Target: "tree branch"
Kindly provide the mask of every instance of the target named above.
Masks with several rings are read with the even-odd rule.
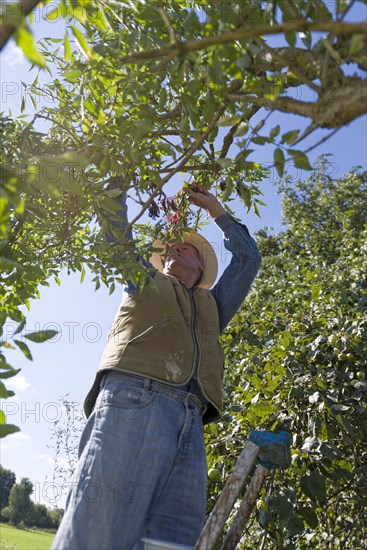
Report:
[[[291,22],[273,26],[269,25],[261,25],[243,28],[239,30],[227,32],[222,34],[207,37],[201,40],[184,42],[161,48],[146,50],[122,57],[119,62],[123,64],[134,63],[141,61],[163,58],[167,56],[174,57],[179,57],[195,51],[199,51],[215,45],[230,43],[240,40],[244,40],[264,35],[270,35],[295,32],[317,31],[334,33],[340,35],[344,35],[363,34],[367,33],[367,22],[362,23],[322,22],[316,22],[300,21],[295,23]]]
[[[201,137],[197,139],[177,166],[173,169],[156,185],[156,189],[142,206],[142,208],[132,221],[126,226],[124,233],[126,235],[135,224],[149,207],[154,199],[161,191],[164,185],[171,179],[173,175],[182,170],[182,169],[197,149],[199,149],[212,130],[216,127],[218,121],[224,113],[226,108],[226,103],[220,107],[215,114],[212,121]]]
[[[158,11],[168,31],[170,39],[171,44],[176,44],[177,42],[176,36],[168,17],[166,13],[162,7],[158,7]]]
[[[322,65],[325,55],[324,53],[316,52],[298,48],[280,47],[282,48],[272,48],[271,51],[260,51],[256,56],[254,62],[250,67],[257,70],[277,72],[281,70],[286,63],[292,72],[293,66],[302,67],[302,76],[312,81],[313,80],[320,77]]]
[[[2,3],[2,22],[0,26],[0,51],[2,50],[8,41],[12,34],[17,28],[23,19],[25,19],[41,1],[42,0],[20,0],[17,4],[13,4]]]
[[[307,78],[307,76],[292,63],[291,63],[280,55],[273,49],[266,44],[263,40],[259,39],[255,39],[255,42],[262,48],[271,56],[276,60],[277,60],[282,68],[289,68],[293,74],[297,77],[299,81],[307,85],[317,93],[321,92],[320,91],[320,87],[314,84],[311,80]]]
[[[344,77],[342,81],[335,83],[335,87],[324,91],[320,96],[319,100],[315,102],[304,102],[290,98],[280,97],[273,101],[252,95],[242,94],[228,94],[228,99],[239,101],[245,99],[249,102],[260,107],[265,107],[273,111],[278,111],[296,114],[312,119],[320,128],[338,128],[349,123],[367,112],[366,89],[366,82],[358,77]]]
[[[211,163],[206,163],[194,165],[187,166],[181,168],[181,172],[185,172],[198,171],[200,170],[205,171],[211,171],[215,172],[219,170],[218,169],[219,165],[215,162]],[[161,172],[159,173],[167,173],[171,171],[167,169],[163,169],[159,171]]]

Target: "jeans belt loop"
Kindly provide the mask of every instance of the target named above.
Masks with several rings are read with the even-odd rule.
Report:
[[[199,407],[200,407],[200,413],[202,417],[205,413],[207,409],[207,406],[203,404],[198,396],[194,394],[190,393],[189,392],[186,396],[185,400],[185,404],[188,404],[190,401],[194,403]]]

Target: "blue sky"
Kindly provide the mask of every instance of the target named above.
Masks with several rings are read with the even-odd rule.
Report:
[[[56,486],[52,481],[55,451],[48,447],[52,444],[51,429],[55,420],[65,421],[66,415],[58,399],[67,394],[69,399],[82,405],[85,396],[93,380],[102,353],[109,329],[121,299],[122,288],[118,288],[111,296],[103,287],[96,293],[88,273],[82,285],[79,281],[81,276],[63,273],[60,287],[50,280],[50,287],[41,288],[41,299],[33,302],[27,317],[27,331],[54,328],[60,332],[51,342],[30,345],[34,360],[30,362],[18,351],[9,352],[8,359],[12,365],[23,370],[6,385],[15,390],[17,397],[2,401],[8,422],[18,424],[22,431],[2,440],[1,464],[15,472],[18,478],[29,477],[35,486],[34,499],[50,506],[56,503],[60,506],[65,505],[60,484]],[[328,141],[310,153],[311,165],[322,153],[333,153],[329,160],[329,175],[339,177],[351,168],[359,165],[367,168],[366,156],[367,142],[366,117],[362,117],[340,131]],[[35,71],[29,72],[29,64],[14,43],[10,42],[4,50],[1,60],[2,111],[18,115],[22,98],[21,81],[31,83],[35,77]],[[264,226],[280,229],[281,214],[280,201],[275,188],[276,174],[272,172],[261,184],[267,206],[260,208],[261,220],[252,213],[247,214],[244,206],[236,201],[234,208],[236,215],[244,220],[252,233]],[[296,116],[283,117],[276,114],[269,119],[270,128],[280,123],[283,131],[305,127],[308,122]],[[45,36],[63,36],[63,26],[61,22],[45,23],[38,16],[39,22],[33,26],[37,37]],[[257,148],[249,159],[273,165],[273,149],[262,146]],[[202,231],[208,239],[220,246],[221,232],[211,223]],[[306,177],[308,173],[291,167],[287,170],[293,181]],[[319,132],[300,145],[305,149],[323,137],[325,132]],[[220,272],[225,266],[229,257],[222,253],[219,258]],[[178,177],[175,183],[178,189],[182,181]],[[60,497],[57,502],[53,499],[55,491]],[[43,73],[44,82],[49,80],[48,74]],[[16,324],[10,324],[8,328],[9,334]],[[264,113],[259,113],[259,120],[264,117]]]

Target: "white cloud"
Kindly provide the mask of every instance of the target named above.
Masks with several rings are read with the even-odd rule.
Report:
[[[11,434],[11,436],[13,440],[22,441],[27,441],[31,439],[30,436],[22,432],[15,432],[17,433]]]
[[[12,70],[16,70],[17,66],[23,63],[26,59],[23,52],[21,48],[19,47],[12,41],[8,46],[7,50],[3,58],[2,63],[8,68]]]
[[[45,461],[49,464],[53,464],[54,463],[54,459],[48,455],[44,454],[40,454],[38,455],[33,455],[33,459],[41,461]]]
[[[30,386],[30,385],[29,381],[28,383],[25,377],[21,375],[16,375],[13,379],[9,379],[7,383],[7,386],[11,389],[17,391],[23,391],[27,390]]]

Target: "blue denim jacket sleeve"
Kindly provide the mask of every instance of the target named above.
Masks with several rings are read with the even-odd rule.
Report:
[[[232,255],[230,263],[223,273],[219,280],[211,290],[211,292],[217,303],[220,325],[220,332],[222,332],[240,307],[248,293],[258,271],[260,267],[261,257],[255,241],[251,236],[246,226],[237,222],[228,214],[223,214],[215,219],[215,223],[222,230],[224,238],[224,246]],[[220,249],[218,259],[220,262],[223,251]]]

